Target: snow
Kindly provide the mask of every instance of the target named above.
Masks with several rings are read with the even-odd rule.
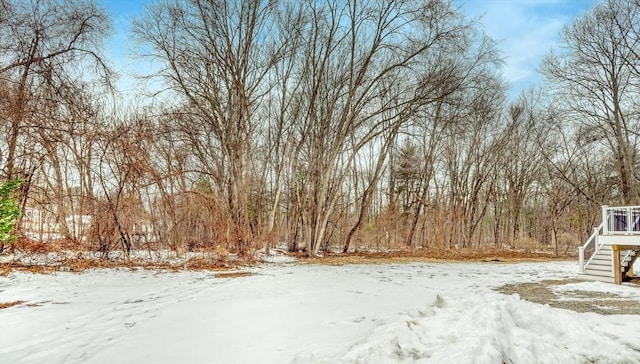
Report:
[[[256,251],[257,259],[260,261],[266,263],[280,264],[293,263],[297,262],[296,258],[289,256],[284,250],[278,249],[273,249],[268,253],[263,249]]]
[[[49,252],[39,253],[24,252],[16,250],[15,252],[0,255],[0,263],[10,263],[43,266],[64,266],[69,260],[94,259],[103,259],[103,254],[100,252],[82,252],[70,250],[58,250]],[[186,252],[179,254],[169,249],[149,250],[136,249],[131,251],[129,257],[132,261],[144,264],[167,264],[173,266],[179,266],[183,265],[192,259],[207,259],[211,260],[215,259],[211,252]],[[295,262],[295,258],[276,252],[272,255],[268,255],[258,252],[257,258],[266,262],[282,263],[289,262]],[[121,250],[113,250],[108,253],[108,259],[115,263],[125,261],[125,253]],[[228,254],[228,259],[231,260],[237,259],[237,255],[232,254]]]
[[[300,363],[501,363],[575,363],[589,361],[623,362],[640,359],[636,350],[640,350],[640,343],[631,341],[618,331],[618,327],[595,315],[585,322],[584,316],[539,305],[532,307],[515,297],[509,297],[496,299],[481,296],[452,301],[440,299],[417,314],[404,314],[393,321],[377,327],[371,335],[336,358],[315,361],[313,357],[298,357]]]
[[[152,363],[480,363],[564,363],[571,362],[640,363],[640,315],[603,316],[595,313],[577,313],[521,300],[517,295],[507,296],[491,290],[504,284],[576,277],[577,264],[565,262],[507,264],[493,263],[430,263],[330,266],[293,264],[276,260],[278,264],[265,264],[250,270],[253,275],[235,278],[216,278],[214,272],[162,272],[143,270],[101,270],[43,275],[16,272],[0,279],[0,303],[21,300],[23,304],[0,310],[0,363]],[[601,283],[585,282],[559,286],[558,291],[583,290],[625,292],[624,297],[640,302],[639,287],[605,285]]]
[[[596,292],[608,294],[622,298],[631,299],[640,301],[640,286],[633,284],[625,283],[622,285],[616,285],[599,282],[581,282],[579,283],[574,283],[562,285],[554,287],[554,291],[560,293],[574,292],[579,291]]]

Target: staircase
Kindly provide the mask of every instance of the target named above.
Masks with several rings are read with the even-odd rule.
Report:
[[[584,267],[582,273],[578,276],[582,279],[587,280],[600,281],[610,283],[615,283],[615,279],[613,269],[613,253],[612,246],[610,245],[601,244],[594,255]],[[620,252],[621,260],[620,267],[623,279],[628,275],[635,260],[639,254],[637,250],[625,250]]]
[[[602,224],[597,227],[583,246],[579,248],[580,278],[587,280],[594,280],[613,283],[619,283],[631,274],[634,262],[640,255],[640,206],[609,207],[602,206]],[[618,262],[620,271],[619,276],[614,273]]]

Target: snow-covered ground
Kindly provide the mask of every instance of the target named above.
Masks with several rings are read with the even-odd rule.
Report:
[[[399,265],[364,265],[330,266],[273,263],[250,269],[254,275],[235,278],[216,278],[213,272],[166,272],[118,270],[98,270],[50,275],[15,273],[0,278],[0,303],[21,300],[24,304],[0,310],[0,363],[582,363],[640,363],[640,315],[603,316],[593,313],[578,313],[523,301],[517,295],[507,296],[491,290],[504,284],[576,277],[577,264],[565,262],[510,264],[488,263],[419,263]],[[640,304],[640,288],[630,285],[616,286],[588,282],[556,287],[557,292],[577,290],[615,293]]]

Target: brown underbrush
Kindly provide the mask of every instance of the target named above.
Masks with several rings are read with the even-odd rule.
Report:
[[[242,277],[251,276],[253,273],[245,271],[234,271],[232,272],[226,271],[222,272],[215,273],[214,277],[217,278],[235,278]]]
[[[25,302],[26,301],[13,301],[11,302],[0,302],[0,309],[4,309],[9,308],[14,306],[19,305]]]
[[[0,275],[7,275],[14,270],[45,274],[62,271],[71,272],[81,272],[88,269],[103,268],[166,270],[172,271],[191,270],[207,270],[222,271],[254,265],[258,262],[253,254],[243,258],[231,253],[221,245],[208,250],[192,252],[192,256],[180,254],[181,258],[163,259],[158,252],[149,251],[146,258],[136,256],[126,260],[123,255],[118,258],[105,259],[104,257],[97,257],[95,252],[88,251],[80,244],[63,240],[61,241],[42,243],[21,239],[11,248],[23,254],[23,259],[0,262]],[[328,253],[320,257],[307,257],[301,253],[291,255],[298,258],[300,264],[319,264],[334,265],[357,264],[378,264],[424,262],[513,262],[544,261],[574,259],[568,256],[556,256],[548,252],[536,252],[529,250],[514,250],[490,248],[476,249],[449,249],[436,247],[424,249],[400,249],[382,252],[368,251],[360,251],[344,254]]]
[[[301,257],[300,262],[310,264],[327,264],[332,265],[355,264],[374,264],[397,263],[424,262],[463,262],[467,261],[478,262],[532,262],[574,259],[567,256],[557,256],[547,253],[498,249],[419,249],[417,250],[402,250],[386,252],[357,252],[346,254],[327,254],[321,257]]]
[[[31,254],[43,254],[62,251],[80,251],[84,249],[80,243],[65,239],[56,239],[48,241],[40,241],[24,238],[20,238],[13,242],[8,249],[10,251],[16,251]]]
[[[230,259],[220,260],[213,257],[192,257],[179,262],[164,261],[156,262],[152,262],[141,259],[119,260],[109,260],[90,258],[82,258],[64,259],[51,264],[45,264],[27,263],[18,261],[4,262],[0,263],[0,276],[5,276],[14,271],[20,271],[43,274],[48,274],[58,272],[80,272],[90,269],[128,269],[135,270],[139,269],[173,271],[180,271],[184,270],[197,271],[201,270],[222,271],[251,266],[256,263],[254,259]]]
[[[212,245],[207,248],[200,247],[192,252],[174,253],[175,257],[166,259],[160,257],[160,251],[149,249],[137,249],[135,257],[125,258],[124,254],[116,249],[110,249],[113,254],[92,250],[89,245],[64,239],[58,239],[44,242],[21,238],[15,241],[5,252],[20,257],[0,262],[0,276],[6,276],[14,270],[45,274],[62,271],[71,272],[81,272],[88,269],[107,268],[166,270],[176,271],[185,270],[228,270],[240,267],[256,265],[256,260],[253,256],[243,257],[230,253],[226,247],[221,245]]]

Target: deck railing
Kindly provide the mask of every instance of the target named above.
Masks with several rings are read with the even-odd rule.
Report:
[[[640,235],[640,206],[632,206],[616,207],[602,206],[603,234],[619,234]]]
[[[623,263],[627,262],[632,263],[632,260],[635,255],[635,251],[633,250],[628,250],[622,258],[621,261]]]
[[[579,247],[579,258],[580,272],[584,274],[584,269],[599,250],[598,237],[603,232],[605,224],[603,223],[596,228],[595,227],[592,234],[583,246]]]

